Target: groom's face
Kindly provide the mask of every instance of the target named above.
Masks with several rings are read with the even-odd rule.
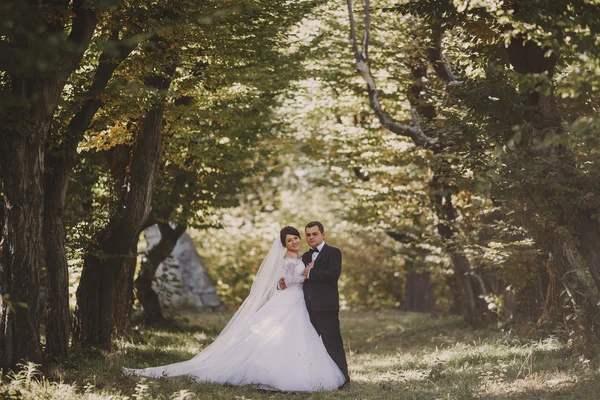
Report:
[[[324,233],[321,233],[317,225],[313,227],[307,227],[305,230],[306,240],[308,245],[312,247],[316,247],[320,245],[324,240]]]

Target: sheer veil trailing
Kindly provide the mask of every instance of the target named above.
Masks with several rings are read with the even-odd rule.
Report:
[[[250,316],[263,306],[277,291],[277,284],[280,277],[283,276],[282,264],[286,249],[277,237],[274,242],[258,270],[249,294],[240,307],[218,336],[213,345],[224,335],[235,332],[240,328],[244,328],[245,324]],[[200,357],[201,353],[194,358]]]
[[[240,307],[212,344],[207,347],[193,358],[186,361],[168,365],[143,369],[130,369],[124,368],[124,372],[131,374],[156,377],[165,376],[173,376],[191,374],[199,367],[208,367],[212,364],[218,365],[218,359],[235,342],[246,336],[248,319],[259,309],[277,292],[277,284],[279,277],[283,276],[282,264],[286,249],[277,237],[273,243],[262,263],[257,273],[249,294]]]

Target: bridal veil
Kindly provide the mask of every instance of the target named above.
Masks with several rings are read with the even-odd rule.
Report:
[[[193,358],[189,360],[173,364],[143,369],[132,369],[124,368],[125,373],[150,377],[173,376],[192,374],[199,366],[207,367],[211,364],[217,363],[220,356],[228,349],[247,334],[247,323],[250,317],[266,303],[277,291],[277,282],[283,274],[282,265],[286,249],[277,237],[273,243],[266,257],[262,262],[248,296],[234,315],[212,344],[207,347]]]

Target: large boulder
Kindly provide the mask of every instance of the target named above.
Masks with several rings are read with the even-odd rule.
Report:
[[[221,309],[221,304],[216,292],[213,281],[206,269],[204,261],[196,249],[195,244],[185,231],[178,240],[171,256],[159,265],[153,283],[153,289],[158,294],[162,308],[180,308],[184,307],[198,309]],[[145,234],[149,250],[160,241],[161,235],[157,224],[145,229]]]

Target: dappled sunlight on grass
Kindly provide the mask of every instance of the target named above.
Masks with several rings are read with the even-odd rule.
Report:
[[[303,394],[289,394],[262,391],[251,387],[233,387],[195,382],[187,377],[148,379],[121,375],[121,367],[149,367],[187,360],[211,343],[229,319],[231,313],[185,313],[189,322],[155,330],[145,329],[134,330],[130,337],[116,341],[116,350],[110,353],[101,352],[89,358],[77,353],[67,364],[51,366],[47,375],[51,380],[27,383],[13,380],[0,386],[0,395],[10,388],[18,388],[22,399],[42,398],[68,400],[73,399],[166,399],[172,396],[190,399],[333,399],[495,399],[596,399],[600,390],[600,361],[598,357],[587,359],[579,355],[563,341],[556,338],[528,339],[502,333],[492,328],[484,328],[474,331],[465,326],[460,318],[453,316],[437,316],[391,311],[375,312],[342,312],[341,317],[342,331],[353,381],[349,390]]]
[[[377,384],[402,392],[407,396],[416,390],[426,391],[415,398],[462,398],[452,396],[460,392],[462,396],[498,396],[497,398],[528,398],[530,391],[545,392],[544,397],[559,395],[569,388],[575,389],[575,384],[585,379],[592,381],[597,378],[598,372],[587,367],[579,365],[565,343],[555,338],[549,338],[539,341],[521,341],[521,339],[483,330],[483,338],[473,339],[473,332],[460,327],[460,322],[450,319],[443,319],[439,321],[427,321],[425,316],[396,314],[397,318],[410,320],[413,325],[399,324],[395,325],[387,323],[379,326],[375,323],[378,319],[388,320],[394,316],[387,311],[384,316],[367,316],[368,323],[365,327],[348,330],[354,334],[362,334],[366,339],[351,358],[351,372],[356,382],[365,382]],[[441,344],[436,340],[435,329],[452,331],[452,341],[447,339]],[[597,398],[595,394],[587,392],[576,398]],[[368,350],[368,344],[373,342],[377,337],[377,345]],[[421,332],[420,341],[414,338],[416,329]],[[404,343],[386,343],[387,341],[404,339]],[[381,354],[382,348],[389,352],[385,355]]]

